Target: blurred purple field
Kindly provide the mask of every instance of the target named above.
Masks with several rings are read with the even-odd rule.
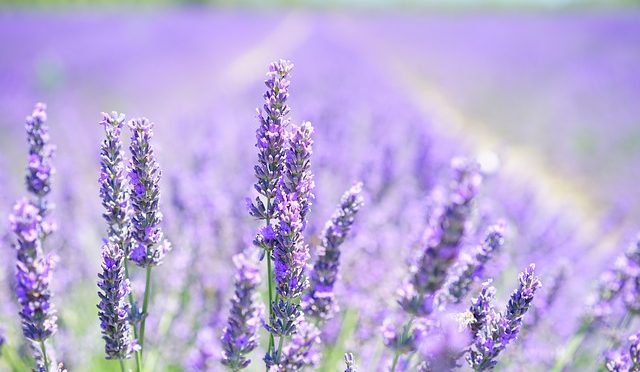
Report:
[[[145,116],[155,123],[152,145],[163,173],[160,183],[164,235],[173,247],[147,284],[143,269],[130,269],[131,289],[137,298],[152,288],[141,364],[128,358],[122,370],[169,371],[225,370],[221,360],[229,357],[228,339],[221,340],[233,307],[231,299],[250,291],[251,265],[259,265],[261,281],[254,293],[259,302],[269,304],[269,270],[259,255],[268,242],[263,222],[247,213],[247,202],[258,195],[254,189],[259,120],[254,109],[263,105],[265,73],[270,63],[284,57],[293,63],[288,101],[294,126],[308,119],[314,127],[310,165],[315,185],[312,207],[299,229],[311,256],[302,263],[312,292],[290,299],[290,306],[302,304],[320,288],[317,263],[327,256],[328,221],[345,191],[361,180],[364,203],[349,226],[335,229],[347,237],[338,252],[338,280],[327,292],[339,307],[326,318],[303,314],[320,332],[297,366],[287,365],[282,354],[293,355],[304,331],[279,337],[287,343],[275,356],[274,371],[344,371],[344,353],[353,353],[359,371],[495,370],[508,371],[632,371],[640,367],[637,339],[640,290],[640,246],[634,240],[640,226],[640,203],[635,182],[640,172],[640,13],[631,11],[380,13],[230,10],[191,8],[179,10],[97,11],[1,11],[0,21],[0,216],[15,215],[14,202],[26,195],[24,177],[29,155],[23,120],[37,102],[46,102],[50,141],[57,146],[50,199],[55,206],[50,217],[58,226],[44,248],[60,257],[51,278],[52,301],[58,312],[58,331],[46,341],[53,359],[72,371],[118,371],[118,362],[106,360],[98,313],[97,276],[103,269],[102,239],[107,237],[101,186],[102,112],[123,111],[128,119]],[[42,352],[22,335],[14,272],[16,265],[15,224],[4,223],[0,233],[0,370],[27,371]],[[492,277],[496,295],[484,329],[470,334],[466,327],[478,320],[469,304],[481,302],[484,281]],[[250,370],[265,370],[264,353],[278,350],[264,327],[258,327],[259,345],[248,354]],[[486,264],[477,258],[498,228],[501,242]],[[452,287],[466,264],[470,270],[463,294],[453,296]],[[250,263],[236,274],[233,257],[241,252]],[[514,306],[525,313],[523,318],[510,313]],[[129,129],[122,129],[127,154]],[[244,292],[238,289],[238,277],[245,278]],[[268,307],[260,322],[270,323]],[[252,343],[243,338],[234,347]],[[525,269],[534,262],[535,275]]]

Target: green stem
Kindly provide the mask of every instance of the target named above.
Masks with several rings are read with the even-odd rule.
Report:
[[[392,372],[396,372],[395,371],[400,354],[397,352],[395,352],[394,358],[392,362],[391,369],[390,371]]]
[[[142,372],[141,350],[135,351],[136,369],[137,372]],[[129,291],[128,295],[131,309],[136,309],[136,306],[132,291]],[[125,275],[127,280],[130,280],[130,277],[128,263],[128,259],[124,260]],[[138,340],[138,332],[136,324],[132,324],[132,327],[135,339]]]
[[[126,279],[130,281],[131,280],[129,272],[128,261],[127,257],[126,259],[125,257],[124,263],[125,273]],[[130,305],[132,309],[135,308],[135,303],[132,291],[129,291],[129,294],[128,294]],[[137,340],[137,329],[135,326],[133,327],[134,335]]]
[[[267,258],[268,282],[268,302],[267,306],[269,310],[269,323],[273,317],[273,308],[272,306],[274,297],[273,296],[273,273],[271,255],[271,251],[266,252]],[[270,220],[269,211],[271,208],[271,198],[267,198],[266,202],[266,207],[267,215],[265,220],[267,228],[270,225]],[[274,337],[272,333],[269,333],[269,344],[268,351],[270,354],[273,350],[275,343]]]
[[[346,341],[352,336],[355,331],[358,319],[358,312],[352,308],[347,308],[342,318],[340,331],[334,344],[332,345],[327,344],[325,348],[324,355],[318,370],[324,371],[327,370],[335,370],[342,360],[345,350],[344,350]],[[317,321],[315,325],[319,328],[321,328],[321,322]]]
[[[415,319],[415,315],[412,315],[406,324],[403,326],[402,333],[400,336],[400,342],[403,343],[406,337],[408,337],[412,324]],[[391,372],[395,372],[395,369],[399,358],[401,354],[397,351],[395,351],[394,357],[391,368]]]
[[[44,341],[44,340],[40,341],[39,341],[41,352],[45,369],[45,371],[49,372],[49,363],[47,355],[46,348]]]
[[[283,336],[281,336],[279,340],[278,350],[277,359],[279,363],[281,360],[282,353],[283,343],[285,337]]]
[[[138,372],[142,372],[142,365],[141,350],[137,350],[135,353],[136,365],[136,371]],[[134,328],[135,330],[135,327]]]
[[[592,323],[589,321],[585,321],[574,335],[569,341],[566,347],[557,359],[555,364],[551,372],[562,372],[575,357],[576,353],[583,343],[590,332]]]
[[[416,354],[416,352],[414,352],[410,354],[407,359],[406,364],[407,368],[409,368],[410,370],[411,362],[413,358]]]
[[[273,311],[272,307],[273,299],[273,282],[272,263],[271,256],[270,252],[267,252],[267,258],[268,280],[268,293],[269,301],[268,305],[269,311],[269,321],[271,321]],[[269,333],[269,352],[273,351],[274,343],[274,337],[272,333]]]
[[[148,313],[148,308],[151,289],[151,270],[152,266],[148,265],[146,269],[146,280],[142,311],[142,319],[140,325],[140,335],[139,340],[140,350],[139,352],[141,357],[142,355],[144,346],[145,328],[146,321]]]
[[[120,368],[122,372],[126,372],[124,363],[123,359],[119,359]]]

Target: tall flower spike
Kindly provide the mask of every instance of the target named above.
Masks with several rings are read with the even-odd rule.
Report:
[[[130,285],[128,280],[125,276],[124,265],[125,256],[120,246],[116,242],[110,241],[104,244],[102,248],[102,273],[98,274],[99,279],[98,283],[100,300],[98,306],[100,323],[105,344],[106,359],[128,359],[138,346],[132,336],[132,329],[129,319],[130,306],[127,297],[130,292]]]
[[[254,168],[257,181],[254,187],[259,194],[252,203],[248,198],[248,206],[250,215],[257,219],[265,221],[265,225],[256,236],[253,244],[261,250],[261,258],[267,257],[269,322],[266,326],[270,333],[269,345],[267,356],[274,350],[274,335],[290,335],[294,330],[300,314],[299,306],[282,299],[278,301],[274,299],[272,272],[272,259],[276,261],[277,229],[274,225],[280,211],[276,198],[281,192],[282,178],[286,156],[285,143],[287,139],[286,128],[289,122],[288,115],[290,109],[286,102],[289,95],[289,73],[294,66],[288,61],[282,60],[270,64],[265,83],[267,89],[263,97],[264,101],[262,109],[258,109],[258,117],[260,124],[256,132],[256,146],[258,150],[258,163]],[[290,262],[287,258],[286,247],[278,253],[280,269],[280,277],[276,272],[276,284],[282,284],[283,271]],[[286,288],[275,288],[280,293]],[[296,218],[299,218],[299,211]],[[302,273],[293,273],[297,275]]]
[[[105,211],[103,216],[108,225],[108,236],[102,247],[102,272],[98,274],[98,284],[100,301],[98,305],[100,323],[105,344],[105,354],[107,359],[125,359],[130,357],[137,347],[137,343],[132,336],[132,327],[129,320],[130,304],[126,298],[131,293],[130,285],[125,273],[125,262],[129,253],[129,193],[125,170],[123,145],[121,139],[121,134],[124,122],[124,115],[114,112],[110,114],[103,113],[103,119],[99,124],[103,126],[105,131],[105,138],[102,143],[100,157],[101,170],[99,179],[100,187],[100,194]]]
[[[52,162],[53,157],[56,149],[55,145],[49,143],[49,129],[46,123],[47,118],[46,109],[46,105],[42,103],[37,103],[32,114],[26,118],[25,127],[27,134],[27,141],[29,145],[29,153],[28,172],[26,178],[27,189],[35,196],[38,202],[38,207],[42,216],[46,215],[50,207],[45,199],[51,190],[51,177],[55,172]]]
[[[287,116],[290,110],[286,102],[289,95],[288,91],[290,83],[288,77],[293,65],[289,61],[282,60],[270,64],[266,82],[267,90],[264,96],[264,104],[262,109],[258,109],[258,117],[260,125],[256,132],[258,155],[258,163],[254,168],[257,182],[254,186],[258,193],[267,199],[267,206],[257,197],[255,202],[249,205],[250,214],[255,218],[268,220],[276,217],[275,205],[271,202],[276,196],[278,187],[283,173],[284,161],[286,156],[285,152],[286,128],[289,122]]]
[[[128,256],[129,248],[129,230],[130,226],[129,205],[129,186],[127,179],[124,159],[125,155],[121,138],[121,134],[124,122],[124,115],[114,112],[110,114],[103,113],[103,118],[99,124],[103,126],[106,136],[101,145],[100,162],[101,169],[99,178],[101,202],[105,209],[103,216],[108,225],[107,233],[110,240],[114,241],[123,252]]]
[[[464,237],[468,218],[471,213],[471,204],[477,193],[482,180],[477,163],[456,157],[452,162],[454,177],[449,190],[448,199],[440,211],[435,211],[425,236],[425,247],[420,257],[415,264],[410,267],[411,277],[403,284],[400,295],[399,303],[406,312],[416,316],[426,316],[433,312],[435,295],[444,285],[449,269],[458,257],[461,247],[461,242]]]
[[[300,217],[303,222],[303,229],[307,214],[310,211],[311,201],[314,197],[313,192],[315,185],[312,173],[310,169],[310,162],[312,151],[313,141],[311,137],[313,133],[313,128],[310,122],[304,122],[300,126],[293,127],[293,132],[288,139],[288,147],[285,152],[285,166],[284,175],[281,185],[282,189],[288,194],[294,196],[300,207]]]
[[[322,236],[322,241],[318,256],[310,273],[310,290],[305,296],[303,302],[303,308],[306,314],[315,318],[325,320],[331,318],[337,310],[337,306],[334,301],[334,285],[337,280],[341,254],[340,247],[347,238],[358,212],[364,203],[361,195],[362,183],[355,183],[342,197],[339,206],[325,226]]]
[[[437,297],[437,303],[451,302],[456,304],[461,302],[470,290],[471,285],[475,280],[482,279],[483,274],[486,263],[490,260],[494,253],[500,249],[504,242],[504,236],[505,224],[501,222],[489,228],[483,243],[476,247],[473,252],[473,256],[465,256],[459,265],[454,266],[454,273],[450,275],[442,290]]]
[[[261,324],[264,308],[259,305],[256,290],[260,282],[259,269],[241,252],[233,257],[237,270],[235,278],[235,294],[231,301],[231,308],[227,327],[223,330],[222,342],[223,346],[222,363],[235,371],[245,368],[252,362],[246,357],[258,344],[258,336],[257,332]]]
[[[132,140],[130,146],[130,151],[132,157],[129,168],[129,175],[132,189],[131,202],[133,211],[132,222],[132,230],[131,234],[134,240],[130,257],[139,267],[155,266],[160,265],[164,257],[171,249],[170,243],[164,239],[164,235],[160,225],[164,217],[159,209],[160,192],[159,187],[161,171],[155,157],[151,141],[153,134],[153,123],[145,118],[131,120],[128,124],[132,132]]]
[[[535,275],[535,265],[532,264],[519,275],[519,287],[512,293],[505,312],[492,319],[488,319],[485,323],[485,327],[476,334],[467,359],[470,365],[474,370],[479,371],[490,370],[494,368],[497,363],[496,358],[506,347],[510,343],[516,338],[520,330],[522,323],[522,318],[529,308],[533,299],[536,290],[541,287],[541,282]]]
[[[51,292],[49,288],[55,260],[53,256],[45,257],[41,245],[40,234],[42,219],[38,208],[26,199],[22,199],[17,202],[10,218],[11,228],[16,237],[17,260],[15,277],[16,281],[16,293],[21,309],[20,314],[22,321],[23,334],[26,338],[35,342],[43,342],[57,331],[57,320],[55,308],[51,301]]]

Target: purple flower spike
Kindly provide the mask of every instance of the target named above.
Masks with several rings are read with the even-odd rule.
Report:
[[[345,353],[344,358],[346,366],[346,368],[344,372],[357,372],[357,370],[354,357],[352,353]]]
[[[389,319],[386,318],[381,328],[384,345],[400,354],[415,352],[424,339],[427,334],[428,326],[426,319],[422,318],[418,318],[400,327]]]
[[[164,217],[159,209],[160,193],[159,186],[161,171],[155,157],[151,141],[153,134],[153,124],[145,118],[131,120],[128,124],[132,132],[132,137],[130,148],[132,158],[129,167],[129,176],[132,188],[131,201],[133,211],[131,236],[134,240],[129,258],[141,267],[156,266],[162,263],[163,258],[171,249],[170,243],[164,239],[164,235],[160,225]]]
[[[334,301],[334,285],[337,280],[341,254],[340,247],[346,239],[357,214],[364,202],[361,195],[362,183],[355,183],[342,197],[339,206],[325,226],[322,236],[322,242],[317,259],[310,273],[311,285],[309,292],[305,296],[303,302],[303,308],[306,314],[317,319],[330,319],[337,310],[337,306]]]
[[[100,301],[98,305],[100,323],[105,344],[106,359],[128,359],[138,346],[132,336],[132,329],[129,319],[130,305],[127,298],[130,292],[129,282],[125,275],[124,265],[125,255],[120,246],[116,242],[110,241],[104,244],[102,248],[102,272],[98,276],[98,282]]]
[[[617,350],[609,351],[605,357],[605,368],[610,372],[630,372],[631,363],[628,355]]]
[[[277,204],[277,208],[279,216],[279,222],[276,228],[276,243],[273,252],[273,257],[275,265],[275,276],[277,293],[285,300],[289,300],[299,298],[308,285],[308,281],[304,274],[304,271],[309,255],[308,247],[303,240],[301,232],[303,227],[303,221],[300,214],[300,204],[294,199],[294,195],[290,195],[282,192],[278,194]]]
[[[635,372],[640,371],[640,332],[633,335],[628,338],[630,344],[629,346],[628,353],[621,350],[611,350],[606,353],[605,358],[605,368],[611,372]]]
[[[313,133],[313,128],[310,122],[304,122],[299,126],[293,128],[293,133],[289,136],[288,145],[285,154],[285,168],[281,186],[285,193],[294,196],[300,207],[300,217],[304,222],[311,206],[311,201],[314,197],[313,190],[315,186],[313,175],[310,169],[310,162],[312,151],[313,141],[311,137]]]
[[[27,133],[27,139],[29,146],[29,153],[28,172],[26,178],[27,189],[35,196],[38,201],[38,207],[43,218],[47,214],[49,207],[46,202],[45,197],[51,192],[51,177],[55,172],[52,162],[56,147],[49,143],[49,129],[46,123],[47,118],[46,109],[46,105],[42,103],[37,103],[32,114],[26,118],[25,128]]]
[[[517,336],[521,329],[523,316],[529,309],[536,290],[541,287],[541,282],[535,275],[535,265],[531,264],[519,277],[519,287],[512,293],[505,312],[496,316],[484,309],[488,308],[484,302],[490,302],[492,295],[487,297],[488,301],[479,299],[474,301],[470,310],[474,319],[470,326],[472,332],[478,331],[474,333],[474,340],[466,360],[472,368],[477,371],[492,370],[497,363],[497,357]],[[483,328],[477,330],[483,322]],[[476,314],[488,314],[479,316]]]
[[[17,260],[15,277],[16,281],[16,294],[21,308],[20,315],[22,319],[22,325],[23,333],[26,338],[36,342],[43,342],[57,331],[57,320],[55,308],[51,301],[50,285],[55,258],[54,256],[44,256],[41,244],[40,235],[42,220],[39,209],[26,199],[21,199],[15,206],[10,219],[11,228],[16,237]]]
[[[640,369],[640,332],[634,335],[630,336],[629,340],[630,342],[629,352],[631,361],[636,369]]]
[[[130,226],[129,205],[129,191],[124,160],[125,156],[121,139],[121,134],[124,122],[124,115],[114,112],[110,114],[103,113],[103,118],[99,124],[103,126],[106,136],[101,145],[100,162],[101,169],[99,178],[101,202],[105,209],[103,216],[108,225],[107,233],[110,240],[116,243],[127,257],[129,250],[129,230]]]
[[[259,268],[242,253],[236,255],[233,259],[237,269],[235,280],[235,294],[231,301],[231,308],[227,326],[224,330],[222,340],[223,348],[222,363],[235,371],[245,368],[252,362],[246,357],[258,344],[258,336],[257,332],[260,327],[264,309],[258,302],[256,290],[260,282]]]
[[[320,357],[319,353],[315,347],[320,343],[320,331],[316,326],[310,323],[303,321],[298,327],[297,331],[292,337],[291,341],[283,350],[281,358],[277,364],[269,360],[269,355],[265,358],[266,362],[269,367],[269,372],[279,372],[300,371],[307,367],[317,365]]]
[[[625,253],[617,259],[613,268],[603,273],[599,281],[597,298],[593,307],[594,326],[598,326],[605,323],[612,311],[615,301],[621,297],[627,309],[632,312],[640,311],[638,304],[640,297],[640,235],[631,247],[629,247]]]
[[[472,300],[471,306],[469,310],[472,317],[468,325],[473,336],[476,337],[483,328],[488,324],[492,322],[496,315],[492,303],[495,297],[496,292],[495,288],[491,285],[491,280],[489,280],[484,283],[481,291],[478,297]]]
[[[425,246],[422,254],[415,264],[410,267],[411,277],[406,280],[401,290],[399,302],[403,309],[410,314],[417,316],[426,316],[432,313],[435,307],[434,301],[436,292],[443,288],[449,269],[457,259],[461,248],[461,242],[465,234],[467,221],[471,212],[471,204],[477,193],[482,180],[477,163],[456,157],[452,162],[454,176],[445,205],[439,210],[434,212],[425,236]]]
[[[293,66],[290,62],[283,60],[270,64],[266,82],[267,90],[264,96],[264,104],[262,109],[258,109],[258,117],[260,125],[256,132],[258,155],[258,163],[255,167],[255,175],[258,181],[254,186],[258,193],[267,199],[267,206],[257,197],[254,203],[249,205],[250,214],[255,218],[269,220],[276,217],[275,205],[270,202],[276,197],[282,175],[286,156],[285,151],[286,131],[289,121],[287,117],[290,109],[286,102],[289,95],[289,73]]]
[[[494,253],[500,249],[504,242],[504,236],[505,224],[501,222],[489,228],[483,243],[476,247],[473,252],[473,256],[466,256],[462,259],[460,264],[454,267],[454,272],[447,280],[444,286],[443,291],[439,293],[438,300],[439,303],[449,302],[457,304],[461,302],[470,290],[471,285],[475,280],[482,279],[483,274],[486,263],[490,260]]]

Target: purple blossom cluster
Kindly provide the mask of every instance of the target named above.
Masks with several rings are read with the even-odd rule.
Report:
[[[237,270],[235,278],[235,292],[231,302],[231,308],[227,326],[223,331],[222,341],[223,345],[222,363],[233,370],[239,370],[248,366],[251,361],[248,357],[249,353],[258,346],[258,337],[257,332],[261,325],[264,308],[258,304],[256,290],[261,281],[258,267],[250,261],[248,257],[241,253],[233,257]]]
[[[258,163],[254,168],[257,181],[254,187],[259,194],[266,198],[266,206],[260,198],[256,198],[255,203],[249,205],[251,215],[256,218],[266,220],[269,227],[269,221],[277,216],[276,206],[274,202],[283,172],[284,167],[286,134],[286,128],[289,123],[288,114],[290,109],[286,102],[289,96],[289,88],[290,82],[288,77],[293,65],[289,61],[281,60],[270,65],[265,84],[268,88],[264,96],[264,104],[262,109],[258,109],[258,117],[260,124],[256,134],[258,153]]]
[[[640,334],[636,333],[628,338],[629,345],[627,351],[621,350],[610,350],[605,357],[605,368],[611,372],[634,372],[640,370]]]
[[[521,328],[523,317],[529,309],[533,300],[535,292],[541,287],[541,282],[535,274],[535,265],[531,264],[519,277],[519,286],[511,296],[504,312],[496,313],[491,303],[495,294],[495,290],[485,284],[480,296],[473,301],[469,311],[472,315],[472,321],[468,324],[473,336],[473,342],[467,358],[469,365],[476,371],[492,370],[497,364],[496,359],[509,343],[516,339]]]
[[[124,268],[125,253],[117,243],[111,241],[104,244],[102,248],[102,273],[98,274],[98,282],[100,301],[98,305],[100,322],[105,343],[105,354],[107,359],[128,359],[137,349],[137,343],[133,336],[131,324],[129,320],[130,306],[128,296],[131,292],[129,281],[126,276]]]
[[[478,192],[482,179],[478,166],[475,162],[456,157],[452,162],[452,167],[454,175],[446,201],[432,212],[432,216],[424,238],[424,248],[415,264],[410,266],[410,278],[406,280],[400,292],[400,305],[406,312],[415,316],[427,316],[434,311],[436,294],[443,286],[447,278],[447,272],[456,261],[461,250],[462,243],[471,213],[471,204]]]
[[[133,211],[131,222],[131,235],[133,240],[130,255],[130,259],[143,268],[160,265],[165,256],[171,249],[171,245],[168,240],[164,239],[164,235],[160,225],[163,219],[163,215],[159,209],[160,194],[159,187],[161,171],[157,162],[151,142],[154,124],[145,118],[131,120],[128,124],[132,133],[132,138],[130,146],[131,160],[129,167],[129,176],[131,184],[131,203]]]
[[[43,247],[45,239],[51,234],[56,226],[46,219],[52,207],[48,199],[51,188],[51,177],[54,172],[52,161],[55,146],[49,143],[49,127],[45,124],[47,117],[44,104],[38,103],[31,116],[27,117],[25,126],[29,148],[29,162],[26,179],[27,189],[33,196],[32,201],[26,198],[18,199],[9,218],[10,228],[14,235],[17,254],[15,270],[15,292],[20,308],[20,313],[23,336],[31,342],[31,347],[37,367],[48,371],[54,361],[49,358],[54,354],[46,350],[46,341],[58,330],[56,309],[53,303],[51,286],[53,269],[58,259],[54,253],[47,254]]]
[[[362,183],[357,183],[348,190],[342,196],[338,207],[324,228],[318,254],[309,275],[311,284],[308,292],[304,297],[302,304],[306,315],[319,319],[329,319],[339,310],[334,300],[335,295],[334,286],[338,278],[341,252],[340,248],[346,239],[355,220],[355,217],[364,204],[361,194],[362,188]]]
[[[128,359],[137,348],[137,342],[134,337],[130,318],[131,304],[129,298],[131,294],[130,284],[126,270],[126,260],[128,259],[130,238],[129,233],[130,222],[129,213],[129,193],[124,161],[125,156],[121,139],[121,132],[124,122],[124,115],[115,113],[109,114],[103,113],[103,120],[99,123],[104,126],[106,137],[101,146],[101,171],[99,179],[100,187],[100,194],[105,211],[103,217],[108,225],[108,236],[102,247],[102,272],[98,274],[98,284],[100,301],[98,305],[100,322],[103,338],[105,342],[105,354],[107,359]]]
[[[452,274],[448,278],[438,299],[439,304],[448,301],[456,304],[461,302],[471,289],[471,284],[476,280],[481,279],[484,273],[486,264],[492,257],[502,246],[504,242],[504,223],[490,226],[487,232],[484,241],[471,252],[472,256],[466,255],[460,259],[460,264],[454,267]]]
[[[278,356],[278,360],[266,361],[270,366],[269,371],[272,372],[300,371],[309,366],[313,366],[318,364],[320,356],[315,348],[320,342],[320,331],[314,324],[304,321],[297,325],[296,333],[292,335],[290,343],[282,349],[282,354]]]
[[[39,208],[26,199],[21,199],[16,204],[10,219],[11,228],[16,237],[17,260],[15,277],[16,281],[16,294],[21,308],[20,312],[23,333],[26,338],[35,342],[43,342],[55,333],[57,329],[57,319],[55,307],[51,301],[52,294],[50,288],[53,268],[56,260],[54,256],[44,254],[41,237],[42,232],[42,219]]]
[[[29,148],[29,153],[26,180],[27,190],[35,196],[38,203],[37,205],[41,212],[41,215],[45,216],[49,208],[46,198],[51,191],[51,181],[52,175],[56,173],[52,163],[54,154],[56,150],[56,146],[50,143],[49,129],[46,123],[47,119],[46,105],[42,103],[37,103],[32,114],[26,118],[25,126]]]
[[[618,258],[613,268],[604,272],[601,276],[599,283],[597,297],[594,306],[593,315],[596,321],[606,321],[611,314],[613,310],[616,300],[621,299],[627,309],[633,313],[638,311],[638,300],[640,296],[640,239],[637,239],[635,243],[629,247],[626,253]]]

